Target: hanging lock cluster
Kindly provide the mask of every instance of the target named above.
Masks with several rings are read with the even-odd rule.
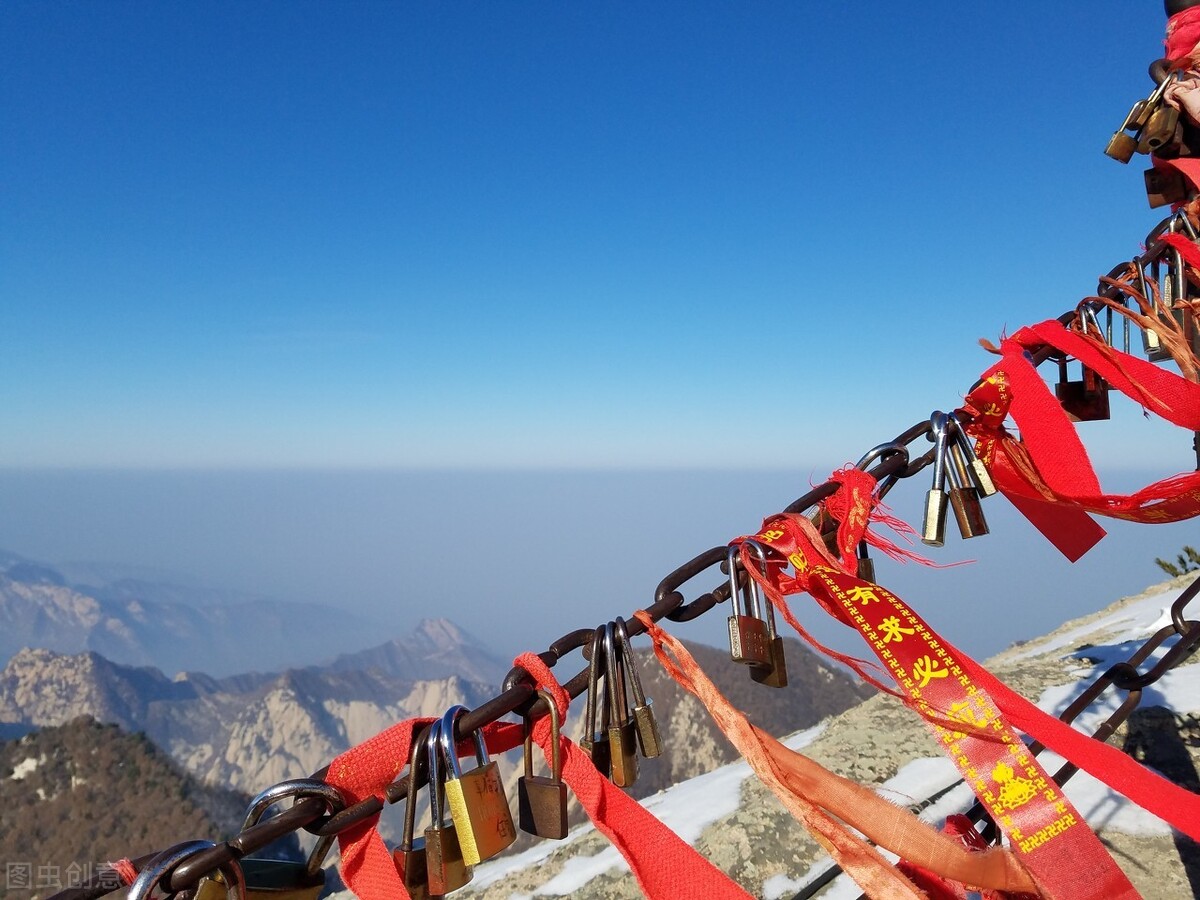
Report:
[[[930,546],[944,546],[947,508],[952,508],[962,538],[967,539],[987,534],[989,530],[982,512],[981,499],[996,493],[996,488],[986,468],[976,455],[970,440],[954,415],[935,410],[930,419],[930,437],[934,442],[933,485],[927,493],[922,531],[922,542]]]
[[[414,741],[410,766],[404,829],[400,845],[393,851],[393,863],[411,896],[418,899],[443,895],[466,885],[473,876],[473,866],[500,853],[517,838],[496,762],[489,760],[481,731],[470,734],[475,749],[476,767],[464,771],[459,762],[455,731],[457,720],[468,711],[465,706],[454,706],[431,725],[424,747],[429,788],[430,824],[424,831],[424,840],[414,837],[422,742]]]
[[[776,630],[773,604],[764,596],[760,586],[742,566],[739,547],[745,545],[757,559],[762,573],[766,574],[768,551],[761,543],[748,539],[730,546],[727,555],[730,597],[733,609],[728,621],[731,660],[750,666],[751,677],[754,681],[772,687],[786,687],[788,682],[783,640]]]
[[[1106,146],[1105,154],[1121,163],[1129,163],[1135,153],[1145,154],[1161,153],[1181,142],[1179,111],[1163,101],[1167,88],[1176,77],[1175,73],[1159,71],[1162,77],[1148,97],[1136,102]],[[1152,67],[1152,78],[1157,68]]]
[[[659,731],[650,700],[645,695],[624,621],[620,617],[595,629],[590,647],[589,682],[585,710],[584,735],[580,744],[598,770],[620,787],[632,787],[638,776],[638,757],[653,758],[661,755],[662,749]],[[630,707],[630,689],[633,703]]]

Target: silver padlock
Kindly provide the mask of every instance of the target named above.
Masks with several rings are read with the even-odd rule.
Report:
[[[126,896],[127,900],[150,900],[162,880],[194,855],[216,846],[212,841],[195,840],[180,843],[158,854],[143,869],[130,887]],[[246,900],[246,886],[241,866],[237,860],[230,860],[217,870],[203,878],[197,886],[197,891],[203,891],[208,898],[215,894],[236,900]]]
[[[273,859],[244,858],[242,862],[249,900],[267,900],[274,897],[283,900],[316,900],[325,887],[324,862],[335,840],[333,835],[319,838],[305,863]],[[286,800],[297,801],[314,796],[324,801],[328,814],[335,814],[346,807],[345,795],[335,786],[313,779],[293,779],[276,784],[258,794],[250,803],[242,825],[244,831],[260,823],[267,812],[274,806]]]
[[[777,632],[775,622],[774,607],[757,581],[751,578],[750,583],[754,605],[754,614],[765,622],[767,631],[768,649],[770,660],[768,666],[751,666],[751,677],[755,682],[778,688],[786,687],[788,682],[785,653],[782,638]],[[768,549],[758,541],[747,539],[744,543],[758,560],[761,574],[767,575],[768,570],[767,565]]]
[[[769,634],[766,621],[754,615],[755,597],[753,579],[745,572],[745,585],[740,584],[738,574],[742,567],[740,562],[738,544],[729,546],[727,557],[731,601],[733,605],[733,613],[728,620],[731,659],[735,662],[752,666],[769,667],[771,663]]]
[[[949,500],[946,490],[946,471],[949,430],[946,414],[936,410],[930,417],[931,429],[931,436],[935,444],[933,483],[931,489],[927,491],[922,531],[922,542],[930,546],[939,547],[944,546],[945,536],[946,513]]]

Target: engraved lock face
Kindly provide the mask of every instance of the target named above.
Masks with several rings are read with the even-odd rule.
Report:
[[[435,896],[446,894],[463,886],[473,878],[473,869],[465,862],[455,822],[445,823],[445,793],[441,721],[435,721],[431,726],[427,745],[432,825],[425,830],[425,848],[427,871],[428,893]]]
[[[741,566],[738,554],[738,544],[730,546],[727,555],[731,601],[733,605],[733,614],[728,619],[731,659],[736,662],[748,665],[770,666],[770,637],[767,624],[764,620],[754,615],[753,581],[747,573],[744,585],[740,584],[738,573]]]
[[[454,735],[457,720],[468,711],[465,706],[450,707],[443,718],[440,738],[448,767],[445,785],[446,797],[457,832],[465,864],[472,866],[497,855],[515,841],[516,833],[497,764],[489,760],[481,731],[472,734],[478,766],[465,772],[459,766]]]
[[[613,625],[609,623],[605,627],[604,647],[605,645],[606,677],[610,723],[607,729],[611,767],[611,779],[618,787],[629,787],[635,783],[639,773],[636,743],[636,725],[629,711],[624,676],[618,657]]]
[[[624,619],[619,616],[614,623],[614,630],[623,662],[623,668],[628,674],[634,697],[634,707],[633,711],[637,732],[638,745],[642,756],[646,758],[655,758],[661,755],[662,745],[658,724],[652,708],[652,701],[646,697],[639,674],[636,657],[633,653]]]
[[[565,839],[567,832],[567,789],[561,778],[560,724],[557,706],[552,696],[547,691],[538,691],[539,696],[547,703],[550,724],[551,776],[534,776],[532,765],[532,719],[525,717],[524,765],[526,773],[518,780],[518,820],[520,828],[528,833],[555,840]]]

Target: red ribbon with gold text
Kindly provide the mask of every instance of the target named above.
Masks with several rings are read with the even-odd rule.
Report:
[[[912,705],[923,715],[947,753],[1006,835],[1048,898],[1133,898],[1139,896],[1087,825],[1007,723],[986,688],[976,682],[960,661],[962,655],[939,638],[917,615],[890,592],[836,568],[811,522],[799,516],[781,515],[767,520],[757,538],[791,562],[797,575],[791,579],[777,570],[774,578],[762,576],[745,546],[743,552],[747,570],[763,583],[773,603],[781,604],[783,592],[805,589],[829,612],[859,631]],[[853,518],[862,522],[866,516],[862,499]],[[860,480],[850,471],[839,473],[848,481]],[[870,493],[859,489],[855,494],[864,499]],[[854,528],[846,534],[847,544],[854,535]]]
[[[1064,328],[1059,322],[1051,321],[1023,329],[1000,343],[1001,361],[989,369],[966,399],[966,431],[977,440],[977,451],[1002,493],[1071,560],[1076,560],[1104,536],[1104,530],[1090,518],[1089,513],[1145,523],[1180,521],[1200,515],[1200,472],[1179,474],[1159,481],[1129,495],[1105,494],[1074,426],[1028,356],[1027,348],[1049,345],[1083,362],[1116,389],[1170,422],[1193,431],[1200,430],[1200,386],[1132,355],[1115,350],[1097,338]],[[1010,414],[1019,429],[1020,441],[1007,431],[1004,423]]]

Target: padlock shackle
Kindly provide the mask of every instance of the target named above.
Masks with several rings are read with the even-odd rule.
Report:
[[[560,740],[560,720],[557,705],[551,694],[542,688],[536,692],[538,697],[544,700],[549,711],[551,734],[551,779],[556,782],[561,781],[561,772],[562,766]],[[527,713],[524,719],[525,723],[524,758],[524,771],[527,778],[533,776],[532,753],[533,740],[532,733],[534,721]]]
[[[735,543],[729,545],[726,552],[730,598],[733,609],[734,615],[752,616],[753,612],[747,600],[744,588],[738,585],[737,569],[741,566],[739,554],[739,544]],[[752,580],[747,572],[747,579]]]
[[[245,831],[259,823],[266,812],[277,803],[290,798],[296,801],[310,797],[316,797],[324,801],[328,809],[327,815],[331,816],[346,808],[347,804],[343,793],[335,786],[316,779],[291,779],[276,784],[261,792],[253,798],[247,809],[241,830]]]
[[[766,623],[769,639],[774,640],[776,633],[773,605],[765,595],[759,582],[747,573],[751,595],[757,617]],[[742,542],[758,560],[760,564],[760,571],[764,576],[768,574],[767,562],[769,551],[761,542],[748,538]]]
[[[602,674],[601,663],[601,655],[603,648],[603,637],[602,626],[594,628],[591,646],[591,653],[589,662],[587,695],[585,703],[585,720],[586,740],[595,740],[598,730],[599,721],[597,715],[597,695],[599,691],[599,680]]]
[[[605,678],[611,716],[618,724],[623,722],[629,717],[627,696],[623,677],[618,662],[614,623],[610,622],[604,625],[604,641],[606,672]]]
[[[445,807],[444,800],[444,775],[440,758],[443,754],[442,743],[442,720],[436,718],[430,726],[426,743],[431,823],[433,828],[438,829],[444,826]]]
[[[633,653],[624,618],[619,616],[614,620],[614,630],[621,650],[622,660],[626,663],[622,668],[629,673],[635,706],[641,707],[646,705],[646,699],[636,660]]]
[[[406,799],[405,816],[400,849],[406,853],[412,851],[415,840],[416,803],[422,758],[426,756],[422,751],[432,744],[433,725],[438,724],[436,721],[414,735],[410,751],[409,770]],[[432,778],[432,772],[427,770],[431,793],[434,789]]]
[[[205,840],[193,840],[177,844],[156,856],[141,872],[130,887],[126,896],[127,900],[150,900],[161,881],[192,856],[214,848],[215,843]],[[220,873],[226,884],[228,894],[238,900],[246,900],[246,884],[243,869],[235,857],[213,871]]]
[[[935,448],[933,479],[933,489],[945,491],[946,479],[946,455],[948,447],[948,419],[946,413],[939,411],[935,411],[931,414],[930,421]]]
[[[455,733],[457,719],[470,711],[465,705],[454,705],[447,710],[441,719],[440,740],[447,764],[447,780],[460,780],[463,773],[458,761],[457,744]],[[472,733],[478,767],[486,766],[490,761],[481,729]]]

